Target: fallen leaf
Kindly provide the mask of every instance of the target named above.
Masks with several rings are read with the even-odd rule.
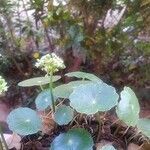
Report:
[[[143,144],[139,150],[150,150],[150,143],[145,142],[144,144],[143,142]]]
[[[127,150],[137,150],[141,147],[133,143],[130,143],[128,146]]]
[[[56,124],[52,116],[52,114],[47,114],[43,112],[45,111],[39,111],[38,114],[42,119],[42,133],[46,134],[50,134],[54,129]]]
[[[20,140],[21,142],[21,138],[18,134],[12,133],[14,134],[4,134],[4,137],[8,146],[9,149],[16,148],[16,150],[20,150],[21,149],[21,145]]]

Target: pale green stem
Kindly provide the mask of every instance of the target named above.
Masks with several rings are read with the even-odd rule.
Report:
[[[53,73],[51,73],[50,76],[50,82],[49,86],[51,95],[52,107],[53,114],[55,111],[55,105],[53,93],[53,80],[52,82],[53,77]]]
[[[3,144],[4,142],[5,149],[8,150],[9,150],[5,139],[3,133],[1,125],[0,126],[0,134],[2,141]]]
[[[40,85],[41,90],[43,91],[44,89],[42,85]]]

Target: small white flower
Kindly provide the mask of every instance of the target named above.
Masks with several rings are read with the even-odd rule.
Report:
[[[0,75],[0,94],[2,94],[2,93],[7,91],[8,87],[6,82]]]
[[[70,0],[53,0],[53,5],[56,6],[63,5],[63,6],[68,4],[68,1]]]
[[[50,54],[48,54],[44,56],[41,57],[41,59],[38,59],[36,64],[34,65],[38,68],[41,68],[41,70],[46,71],[47,74],[55,73],[56,72],[60,70],[60,69],[64,69],[65,67],[63,60],[60,58],[54,53]]]

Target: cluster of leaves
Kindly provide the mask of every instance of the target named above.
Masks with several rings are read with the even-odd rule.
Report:
[[[51,90],[49,89],[43,89],[39,94],[35,100],[36,107],[38,111],[42,111],[47,110],[53,105],[53,100],[54,98],[55,106],[56,110],[52,109],[53,110],[52,115],[55,122],[60,126],[69,124],[75,117],[76,113],[89,115],[93,115],[100,114],[97,112],[106,112],[115,107],[118,118],[122,121],[128,126],[137,127],[139,131],[149,138],[150,138],[150,134],[149,129],[150,120],[145,118],[139,118],[140,107],[136,96],[132,89],[128,87],[124,87],[123,91],[120,94],[120,102],[119,97],[114,87],[108,85],[96,76],[92,74],[83,72],[71,72],[64,75],[70,77],[77,78],[78,80],[57,86]],[[42,126],[42,119],[37,115],[36,111],[29,108],[21,108],[14,109],[8,116],[7,121],[9,127],[12,131],[21,135],[28,135],[33,134],[41,130]],[[81,128],[72,128],[66,133],[62,133],[55,138],[51,144],[50,150],[60,150],[60,148],[66,150],[72,149],[79,150],[92,150],[94,143],[91,135],[85,129]],[[20,82],[19,86],[25,87],[36,86],[42,86],[49,83],[49,77],[39,77],[37,78],[33,78]],[[108,149],[115,149],[112,145],[107,145],[102,148],[102,150]],[[57,81],[62,77],[58,76],[53,76],[52,83]],[[69,105],[62,104],[62,100],[69,99]],[[55,103],[59,103],[58,107]]]

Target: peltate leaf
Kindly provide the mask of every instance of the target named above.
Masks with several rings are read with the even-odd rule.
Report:
[[[78,128],[74,128],[76,129],[72,129],[67,132],[68,133],[63,133],[56,137],[52,143],[51,146],[50,150],[93,150],[93,146],[94,146],[93,140],[90,134],[84,129]]]
[[[81,85],[75,88],[73,92],[69,97],[70,101],[70,105],[77,111],[81,113],[90,114],[94,114],[98,112],[99,111],[107,111],[109,110],[116,105],[117,105],[119,95],[118,97],[118,95],[113,87],[108,85],[104,83],[96,84],[98,83],[87,83],[89,84]]]
[[[119,118],[121,120],[127,124],[129,126],[134,126],[136,125],[139,118],[140,107],[139,104],[138,100],[135,94],[132,90],[132,89],[128,87],[124,87],[123,91],[121,93],[121,99],[117,107],[116,111]]]
[[[76,87],[82,84],[86,84],[90,82],[91,81],[73,81],[67,84],[63,84],[59,86],[58,85],[55,89],[54,87],[54,91],[53,91],[55,96],[59,98],[67,98],[65,99],[69,98],[70,95]]]
[[[44,77],[37,77],[29,79],[23,81],[18,83],[18,86],[25,87],[39,86],[47,84],[50,82],[50,77],[46,76]],[[61,77],[62,76],[53,76],[53,80],[51,81],[55,82],[58,81]]]
[[[36,133],[41,129],[42,125],[41,119],[40,118],[36,113],[35,111],[29,108],[18,108],[14,110],[8,115],[7,121],[9,128],[9,129],[18,134],[23,135],[28,135]]]
[[[35,100],[36,108],[39,110],[45,110],[47,108],[49,108],[47,107],[52,105],[51,93],[49,89],[48,89],[46,90],[45,90],[38,94],[37,98]]]
[[[74,77],[84,79],[88,79],[88,80],[102,83],[103,81],[96,76],[92,74],[84,72],[78,71],[74,72],[72,72],[65,74],[65,75],[69,77]]]
[[[63,106],[58,107],[55,113],[54,114],[54,119],[57,124],[62,125],[66,125],[72,120],[74,116],[74,112],[72,108],[69,106],[61,105]]]

